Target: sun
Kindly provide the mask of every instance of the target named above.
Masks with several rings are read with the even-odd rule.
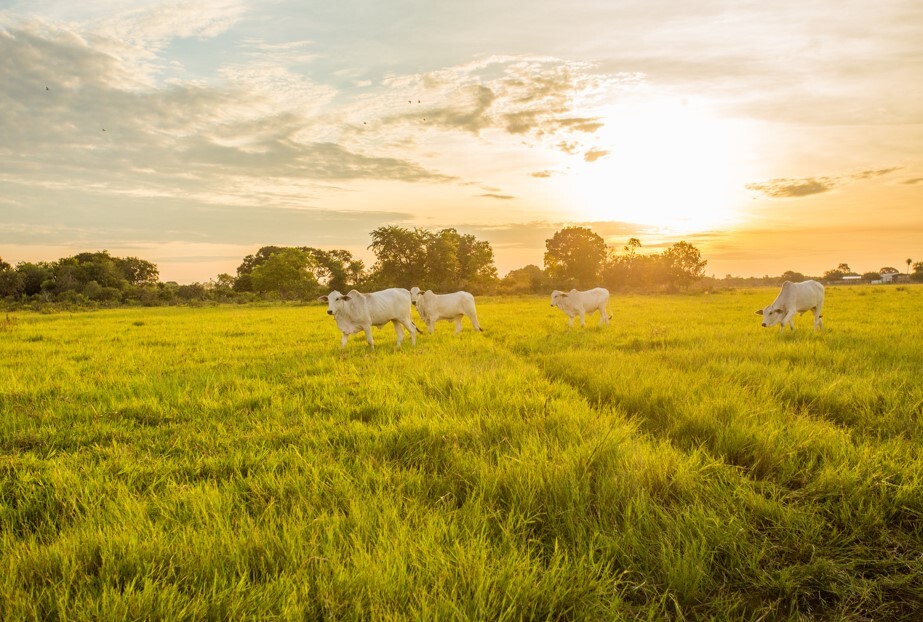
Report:
[[[661,101],[616,106],[607,112],[605,126],[595,138],[608,154],[593,161],[584,161],[573,167],[567,177],[568,193],[575,203],[570,207],[572,216],[589,221],[619,221],[654,227],[664,232],[683,233],[702,231],[731,225],[737,218],[735,206],[740,204],[746,177],[745,167],[750,153],[746,145],[749,130],[739,121],[720,119],[707,111],[681,102]]]

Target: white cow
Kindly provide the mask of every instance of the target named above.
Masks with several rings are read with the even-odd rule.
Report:
[[[551,295],[551,306],[559,308],[569,317],[569,326],[573,326],[573,319],[579,315],[582,326],[586,327],[585,316],[598,310],[600,314],[600,325],[607,324],[612,315],[608,313],[609,291],[604,288],[595,288],[587,291],[579,291],[575,289],[565,292],[554,290]]]
[[[440,295],[428,290],[424,292],[417,287],[413,287],[410,291],[412,301],[420,316],[427,325],[430,333],[434,332],[436,322],[442,320],[454,320],[456,326],[455,335],[462,331],[462,317],[467,316],[471,321],[473,328],[477,331],[481,331],[477,317],[473,294],[463,291]]]
[[[824,302],[824,286],[813,279],[798,283],[787,281],[783,284],[780,292],[772,304],[755,312],[763,317],[762,327],[771,327],[780,322],[780,333],[787,323],[793,331],[794,329],[793,319],[796,313],[803,313],[809,310],[813,311],[815,331],[822,329],[822,310]]]
[[[370,347],[374,350],[374,342],[371,330],[372,326],[381,327],[389,322],[393,323],[397,336],[397,348],[401,347],[405,328],[410,332],[412,345],[415,345],[417,330],[412,320],[410,305],[411,300],[409,291],[401,288],[391,288],[366,294],[353,290],[344,295],[336,291],[317,299],[328,303],[327,313],[335,318],[338,327],[342,333],[341,349],[345,348],[348,336],[363,331]]]

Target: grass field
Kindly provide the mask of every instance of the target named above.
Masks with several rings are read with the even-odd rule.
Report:
[[[737,291],[709,295],[615,297],[611,327],[572,329],[544,297],[482,299],[478,310],[485,333],[454,336],[451,322],[397,351],[392,328],[377,330],[374,354],[357,335],[341,355],[335,324],[320,305],[133,309],[54,315],[12,312],[0,326],[0,619],[13,620],[592,619],[777,619],[923,620],[923,287],[828,288],[823,334],[812,334],[810,313],[797,319],[795,334],[760,328],[755,310],[771,302],[776,290]]]

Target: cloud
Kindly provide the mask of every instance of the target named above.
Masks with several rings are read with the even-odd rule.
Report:
[[[748,183],[745,188],[771,198],[797,198],[827,192],[853,181],[865,180],[886,175],[901,169],[899,167],[866,170],[851,174],[832,177],[827,176],[795,179],[774,179],[763,182]]]
[[[388,77],[383,85],[403,97],[394,101],[403,101],[414,110],[402,110],[388,117],[389,122],[420,122],[425,117],[427,123],[437,124],[444,128],[477,134],[487,129],[498,129],[512,135],[552,136],[575,132],[592,134],[604,126],[600,117],[573,114],[576,110],[589,111],[613,90],[637,83],[637,75],[601,73],[586,63],[566,62],[555,58],[501,57],[483,58],[478,61],[422,74]]]
[[[921,178],[913,178],[907,179],[901,182],[902,184],[909,185],[914,185],[923,182],[923,177],[919,177]]]
[[[608,155],[610,152],[607,150],[591,149],[584,153],[584,160],[587,162],[593,162]]]
[[[751,183],[744,186],[749,190],[760,193],[771,198],[784,198],[801,197],[830,191],[836,186],[836,182],[833,178],[821,177],[819,178],[793,179],[775,179],[760,183]]]
[[[494,193],[485,193],[478,196],[488,198],[502,200],[510,200],[516,198],[509,195],[498,194]]]
[[[439,183],[453,181],[454,177],[431,171],[413,161],[374,152],[361,152],[324,137],[327,129],[305,101],[323,102],[333,96],[328,87],[319,87],[284,70],[275,71],[238,68],[227,69],[228,82],[218,88],[191,82],[177,82],[158,88],[144,88],[127,75],[125,66],[71,30],[32,23],[0,30],[0,131],[4,148],[0,152],[0,170],[5,181],[37,186],[69,185],[75,198],[81,192],[147,196],[192,196],[209,203],[208,194],[219,195],[218,202],[247,200],[255,195],[239,180],[249,178],[258,185],[272,180],[279,188],[292,187],[291,201],[300,201],[307,183],[364,179]],[[233,188],[240,190],[237,199],[226,197]]]
[[[537,171],[530,174],[531,177],[538,178],[550,178],[554,173],[549,170],[545,170],[541,171]]]

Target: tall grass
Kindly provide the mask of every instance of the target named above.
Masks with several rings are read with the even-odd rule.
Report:
[[[450,322],[396,351],[391,328],[377,332],[374,354],[356,337],[342,354],[335,326],[319,306],[120,310],[60,315],[12,314],[0,338],[0,610],[8,620],[425,618],[430,619],[919,619],[923,614],[923,461],[921,456],[923,289],[828,289],[824,334],[812,334],[808,317],[794,334],[761,329],[754,312],[776,293],[764,289],[711,295],[616,298],[610,328],[569,329],[543,297],[479,301],[485,333],[453,335]]]

